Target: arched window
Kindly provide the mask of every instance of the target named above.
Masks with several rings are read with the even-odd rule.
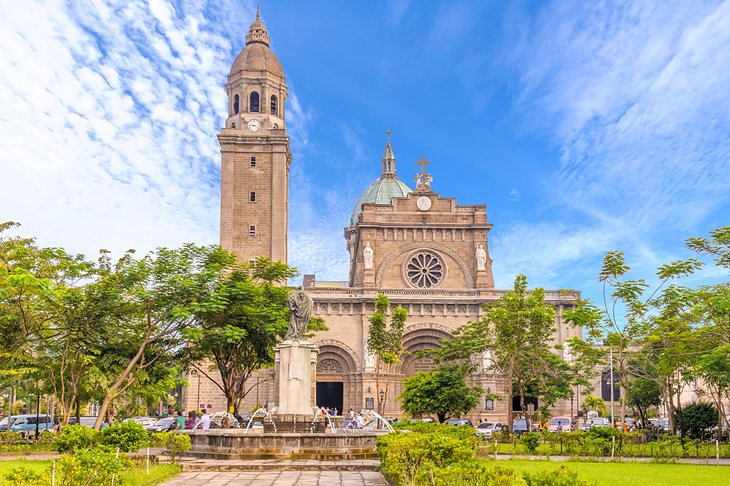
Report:
[[[233,122],[231,128],[236,128],[235,122],[234,124]]]
[[[271,98],[271,111],[270,111],[272,115],[278,116],[278,98],[274,95],[272,95]]]
[[[239,96],[237,93],[234,97],[233,107],[234,113],[234,114],[238,114],[239,112],[240,105],[239,100]]]
[[[254,112],[258,113],[260,110],[260,100],[258,92],[253,91],[250,95],[250,105],[249,103],[250,108],[249,111],[253,113]]]

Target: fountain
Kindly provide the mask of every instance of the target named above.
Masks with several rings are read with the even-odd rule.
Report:
[[[312,299],[300,288],[292,294],[287,305],[292,312],[288,333],[275,350],[276,373],[278,384],[278,406],[270,412],[264,409],[255,410],[245,429],[213,429],[205,431],[195,431],[191,433],[192,449],[189,455],[202,458],[223,459],[300,459],[331,460],[376,459],[375,443],[377,436],[386,432],[374,430],[358,430],[351,433],[338,433],[330,416],[314,405],[312,389],[316,379],[317,347],[306,340],[305,331],[311,316],[313,305]],[[269,418],[269,422],[264,422],[263,430],[250,428],[256,416]],[[391,432],[393,428],[380,416],[371,411]],[[327,417],[319,425],[319,416]]]
[[[273,408],[271,412],[263,408],[259,408],[253,413],[246,426],[246,431],[250,430],[251,426],[254,422],[254,419],[258,416],[263,417],[264,419],[268,418],[273,427],[274,432],[277,431],[275,422],[272,417],[272,413],[276,411],[276,408]]]
[[[334,433],[337,430],[332,422],[330,414],[327,412],[325,408],[319,408],[314,412],[314,416],[312,422],[311,428],[310,429],[312,433],[315,433],[315,428],[319,418],[321,417],[325,417],[324,423],[329,426],[329,430]]]

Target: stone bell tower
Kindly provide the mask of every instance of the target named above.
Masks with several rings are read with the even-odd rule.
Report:
[[[256,18],[250,27],[245,47],[236,57],[225,85],[228,95],[228,115],[224,127],[218,135],[222,155],[221,178],[221,208],[220,241],[222,246],[236,254],[242,262],[249,262],[263,255],[277,261],[287,262],[288,213],[288,180],[291,155],[285,121],[285,101],[287,97],[287,88],[281,64],[270,48],[270,38],[257,10]]]

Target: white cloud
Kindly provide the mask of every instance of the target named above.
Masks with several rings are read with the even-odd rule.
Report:
[[[535,119],[541,119],[562,149],[561,184],[552,196],[579,209],[587,207],[589,211],[620,214],[640,219],[639,224],[652,225],[669,223],[687,225],[697,224],[709,213],[728,203],[730,181],[730,69],[730,2],[680,4],[671,9],[661,4],[638,2],[603,5],[581,2],[574,3],[556,2],[544,8],[526,33],[519,63],[522,87],[522,108]]]
[[[216,1],[215,11],[229,15],[206,19],[204,2],[173,7],[163,1],[68,3],[56,2],[0,3],[0,15],[4,20],[0,40],[5,48],[0,61],[0,138],[4,151],[0,159],[4,183],[0,198],[0,220],[14,220],[23,223],[22,233],[38,236],[41,244],[63,246],[70,250],[93,254],[101,247],[119,252],[131,246],[144,251],[159,245],[176,245],[186,241],[217,243],[219,196],[218,175],[219,155],[216,138],[226,104],[223,86],[234,47],[227,36],[233,21],[239,31],[242,18],[250,18],[252,9]]]
[[[561,150],[561,168],[547,180],[544,209],[549,219],[536,227],[518,222],[498,233],[495,252],[506,259],[504,269],[528,268],[557,279],[573,271],[577,263],[589,264],[595,276],[601,261],[596,257],[609,249],[621,249],[634,256],[649,273],[680,246],[686,237],[702,234],[730,211],[730,68],[730,1],[675,3],[672,8],[656,2],[628,2],[602,3],[576,2],[550,2],[525,24],[520,45],[513,57],[519,79],[519,112],[532,131],[550,137]]]

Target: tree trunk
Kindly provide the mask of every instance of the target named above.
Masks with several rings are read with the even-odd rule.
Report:
[[[100,430],[105,417],[112,401],[118,394],[120,390],[131,373],[144,354],[147,344],[147,339],[148,333],[135,355],[130,361],[127,366],[114,383],[108,390],[100,409],[94,425],[94,430]]]
[[[509,433],[512,433],[513,421],[513,416],[514,412],[513,407],[513,379],[514,379],[512,367],[510,366],[508,370],[506,378],[508,385],[507,401],[508,421],[508,429]]]

